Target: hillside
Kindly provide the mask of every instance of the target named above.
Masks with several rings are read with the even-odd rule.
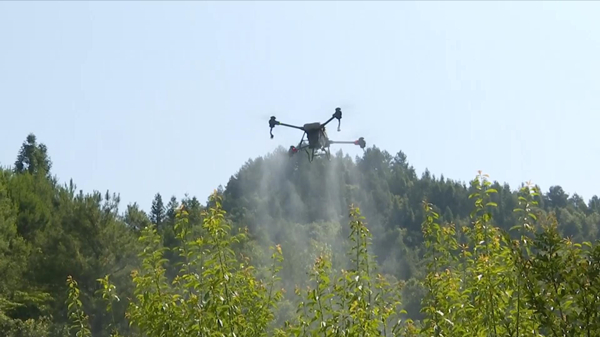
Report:
[[[16,149],[16,162],[0,173],[0,275],[0,330],[11,336],[64,336],[69,318],[66,302],[69,295],[65,281],[71,275],[81,293],[82,310],[89,315],[89,326],[94,336],[107,336],[114,327],[123,335],[136,335],[136,331],[157,331],[164,328],[152,324],[129,327],[129,320],[143,322],[151,306],[168,299],[164,293],[148,295],[149,287],[144,279],[132,279],[132,270],[157,271],[142,262],[161,260],[143,248],[155,245],[155,253],[165,248],[166,270],[157,283],[166,286],[181,273],[178,263],[188,261],[177,253],[181,247],[189,257],[194,252],[202,256],[200,246],[208,243],[180,244],[186,237],[222,238],[211,247],[219,251],[217,266],[230,247],[232,266],[237,258],[256,267],[256,279],[266,279],[274,247],[281,247],[282,262],[277,289],[284,289],[272,317],[250,298],[262,291],[249,276],[240,272],[235,284],[247,290],[238,305],[256,309],[257,317],[247,322],[258,330],[284,326],[287,320],[296,321],[295,310],[300,301],[293,292],[296,287],[304,288],[311,283],[309,271],[324,256],[331,258],[331,274],[362,265],[353,254],[355,230],[373,236],[368,252],[360,251],[357,256],[373,254],[378,272],[394,284],[399,280],[403,286],[401,307],[409,313],[403,317],[417,321],[426,330],[429,319],[437,317],[431,306],[445,307],[464,322],[492,324],[496,330],[501,326],[528,324],[539,326],[540,331],[555,326],[570,330],[577,320],[594,318],[588,309],[598,307],[595,301],[590,304],[587,297],[574,302],[588,304],[571,317],[554,320],[546,313],[538,319],[504,322],[498,311],[489,316],[474,319],[475,314],[454,309],[456,303],[469,301],[464,287],[469,278],[432,279],[435,271],[463,267],[462,275],[487,275],[491,267],[478,265],[479,261],[465,254],[453,261],[444,252],[457,251],[460,243],[476,248],[478,235],[482,235],[487,258],[495,261],[494,274],[505,281],[488,276],[483,279],[509,288],[511,295],[495,294],[488,302],[471,299],[485,307],[513,310],[512,293],[551,267],[539,265],[528,271],[513,268],[515,252],[498,230],[512,233],[512,239],[522,239],[524,232],[514,232],[514,227],[522,226],[521,213],[515,211],[524,197],[522,189],[495,182],[482,186],[484,180],[461,182],[425,173],[419,177],[401,150],[393,155],[376,147],[367,148],[363,156],[353,159],[340,151],[328,161],[318,159],[310,164],[304,156],[289,157],[282,147],[263,157],[250,160],[205,204],[196,197],[155,195],[151,210],[141,210],[135,203],[120,211],[118,194],[77,191],[74,181],[62,186],[53,175],[49,149],[29,134],[21,149]],[[600,200],[595,196],[587,202],[576,195],[569,196],[557,184],[537,197],[536,218],[543,223],[557,221],[556,233],[549,227],[536,226],[530,234],[535,239],[535,230],[545,228],[531,257],[542,251],[541,239],[554,239],[553,234],[571,238],[573,242],[594,241],[599,238]],[[214,213],[220,206],[234,233],[246,233],[249,240],[227,244],[219,219]],[[485,213],[475,213],[478,187],[489,189],[490,222]],[[103,289],[98,281],[108,275],[115,288],[106,298],[120,299],[112,302],[112,311],[107,311],[106,302],[97,291]],[[138,291],[152,297],[154,304],[138,309],[129,307]],[[469,295],[476,289],[489,289],[491,283],[479,284],[470,282]],[[523,284],[507,284],[508,275],[522,275]],[[147,228],[156,228],[156,243],[143,241],[153,235]],[[184,264],[187,275],[204,272]],[[443,296],[453,288],[461,295]],[[570,284],[564,292],[575,292],[576,285]],[[432,255],[437,256],[435,265],[428,264]],[[457,329],[458,321],[452,327],[439,323],[446,329]],[[589,283],[598,287],[598,275]],[[424,201],[432,205],[431,211],[424,207]],[[365,220],[364,224],[356,213],[358,209]],[[206,315],[220,315],[207,309]],[[160,321],[161,314],[157,310],[155,320]],[[451,330],[455,335],[467,330]],[[215,251],[209,250],[204,253],[210,257]],[[375,265],[369,265],[368,276]],[[480,229],[477,218],[484,224]],[[125,319],[126,310],[132,315]],[[367,319],[359,315],[356,320]]]

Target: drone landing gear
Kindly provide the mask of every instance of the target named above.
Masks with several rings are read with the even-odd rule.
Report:
[[[309,163],[310,161],[311,163],[314,159],[315,155],[315,150],[314,148],[309,150],[308,146],[307,148],[306,146],[304,149],[307,155]]]
[[[319,153],[319,149],[312,148],[312,149],[307,146],[304,146],[298,147],[291,145],[288,151],[289,158],[290,157],[292,157],[300,151],[303,150],[307,155],[308,160],[309,162],[313,162],[315,158],[315,157],[319,157],[324,155],[329,161],[331,157],[331,156],[329,148],[327,148],[321,149],[322,153]]]
[[[308,156],[309,162],[313,162],[315,158],[315,157],[319,157],[324,156],[329,160],[331,159],[330,151],[329,148],[325,148],[318,150],[320,149],[316,149],[312,148],[310,153],[308,149],[306,149],[306,151]],[[318,151],[323,151],[321,152]]]

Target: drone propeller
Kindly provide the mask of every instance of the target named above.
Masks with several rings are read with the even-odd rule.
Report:
[[[337,107],[335,110],[335,112],[330,119],[329,119],[324,123],[322,124],[323,128],[325,126],[334,119],[337,119],[338,121],[338,127],[337,132],[341,131],[341,123],[342,113],[341,108]]]
[[[341,100],[338,100],[338,108],[343,106],[347,113],[349,110],[353,115],[354,111],[360,110],[360,104],[356,104],[358,103],[353,99],[348,97],[344,98],[341,98]],[[342,116],[341,113],[341,109],[339,108],[335,110],[338,111],[336,110],[340,109],[340,112],[338,120],[340,120]],[[340,131],[340,127],[338,124],[338,131]],[[342,123],[337,123],[340,124]]]
[[[269,122],[270,129],[270,133],[271,139],[274,138],[272,131],[275,126],[278,125],[284,126],[297,129],[304,131],[304,128],[302,127],[284,123],[277,121],[275,116],[271,116]]]
[[[272,140],[274,137],[273,133],[272,132],[273,129],[277,123],[276,118],[275,116],[271,116],[269,121],[270,131],[270,136]]]
[[[341,108],[337,107],[333,116],[338,119],[338,128],[337,130],[338,132],[341,131],[341,123],[342,113]]]
[[[364,137],[360,137],[357,141],[354,142],[355,144],[360,146],[361,149],[364,149],[366,146],[366,140],[365,142]]]
[[[305,128],[304,127],[292,125],[284,123],[277,121],[275,116],[271,116],[269,120],[270,134],[270,138],[273,139],[274,137],[273,132],[272,132],[274,127],[278,125],[294,128],[306,132]],[[331,118],[328,119],[325,123],[321,124],[321,127],[324,127],[330,122],[334,119],[338,119],[338,125],[337,132],[341,131],[341,124],[342,112],[340,107],[337,107],[334,113]]]

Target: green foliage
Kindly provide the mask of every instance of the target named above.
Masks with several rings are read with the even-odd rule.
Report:
[[[23,320],[10,318],[0,311],[0,331],[2,332],[2,336],[9,337],[29,337],[68,336],[68,332],[66,328],[57,326],[53,323],[51,318],[46,316],[35,319],[32,318]]]
[[[52,164],[47,152],[47,148],[45,144],[38,144],[36,136],[33,134],[29,134],[25,142],[23,143],[14,165],[16,173],[23,173],[27,172],[33,174],[49,175]]]
[[[193,237],[189,222],[188,212],[182,207],[177,212],[175,230],[181,245],[174,248],[183,259],[179,272],[170,283],[165,275],[165,265],[167,261],[163,255],[168,248],[161,246],[161,239],[153,225],[143,229],[140,239],[145,245],[140,257],[142,261],[142,268],[133,272],[132,276],[135,287],[134,292],[135,300],[131,302],[127,314],[130,324],[138,329],[143,335],[177,336],[206,335],[267,336],[267,328],[274,316],[272,310],[281,296],[281,291],[275,289],[282,256],[281,247],[275,247],[272,257],[273,263],[271,267],[272,278],[266,283],[256,278],[254,268],[246,260],[237,257],[231,247],[245,239],[246,235],[243,231],[232,236],[230,226],[225,220],[220,198],[217,194],[213,194],[210,200],[215,206],[203,212],[202,236]]]
[[[195,197],[171,198],[166,206],[158,192],[148,214],[133,203],[120,215],[118,195],[76,192],[73,182],[61,187],[51,176],[51,165],[46,148],[30,135],[18,155],[14,170],[0,170],[0,331],[7,336],[316,336],[599,336],[600,248],[595,240],[599,239],[600,201],[594,196],[587,205],[577,194],[570,196],[558,185],[545,194],[529,183],[515,192],[479,173],[469,185],[434,176],[427,169],[419,179],[401,151],[394,156],[373,147],[355,161],[339,153],[330,161],[316,160],[309,165],[303,157],[287,158],[284,151],[248,162],[222,190],[215,191],[204,205]]]
[[[423,227],[427,247],[431,250],[429,254],[428,275],[424,283],[429,291],[424,301],[424,310],[427,315],[421,332],[427,335],[514,336],[540,336],[557,335],[572,336],[584,334],[590,336],[599,334],[597,291],[600,282],[598,264],[599,245],[586,242],[579,244],[560,236],[555,218],[551,214],[541,226],[534,225],[538,218],[533,209],[538,203],[534,198],[540,195],[536,188],[525,187],[520,191],[519,206],[514,211],[520,215],[519,222],[511,229],[520,233],[518,239],[511,239],[509,233],[491,225],[491,212],[485,208],[497,206],[489,200],[489,195],[496,192],[484,175],[480,175],[472,184],[475,191],[471,196],[475,202],[471,226],[463,228],[465,242],[457,245],[453,224],[442,226],[437,223],[438,216],[427,203],[425,209],[428,215]]]
[[[76,332],[75,335],[77,337],[87,337],[91,336],[91,332],[89,328],[88,317],[82,309],[83,305],[80,299],[80,292],[76,279],[75,281],[70,275],[67,279],[68,292],[67,307],[69,318],[72,321],[71,330]]]
[[[311,284],[304,290],[297,288],[295,292],[300,298],[297,312],[299,316],[292,322],[287,322],[284,330],[278,330],[280,334],[299,336],[321,335],[326,336],[381,336],[396,335],[402,326],[400,316],[405,312],[400,307],[401,284],[391,285],[383,275],[375,273],[372,257],[369,251],[371,235],[357,207],[350,207],[350,233],[349,238],[352,243],[349,253],[352,257],[349,269],[343,269],[336,273],[332,268],[330,251],[325,250],[317,257],[310,273]]]
[[[165,207],[163,203],[162,197],[160,193],[157,193],[152,203],[152,205],[150,215],[150,221],[158,227],[160,228],[162,224],[165,219],[165,215],[166,211]]]
[[[14,170],[0,170],[0,271],[2,278],[0,285],[0,309],[3,319],[2,332],[9,331],[31,331],[31,337],[38,333],[44,336],[65,336],[70,318],[64,304],[68,297],[64,290],[64,282],[66,275],[72,275],[79,281],[77,298],[83,302],[82,310],[91,312],[89,328],[94,335],[107,336],[104,332],[106,316],[98,300],[93,297],[98,277],[110,273],[119,285],[121,297],[132,288],[124,281],[130,267],[136,263],[135,255],[138,248],[135,242],[135,233],[125,226],[118,213],[118,196],[96,192],[88,194],[76,193],[76,188],[72,181],[61,187],[51,176],[51,165],[45,145],[37,143],[35,137],[30,135],[19,153]],[[124,307],[122,302],[114,308],[117,315],[122,315]]]

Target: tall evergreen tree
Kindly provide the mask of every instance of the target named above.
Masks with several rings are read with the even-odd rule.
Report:
[[[179,205],[178,204],[176,196],[172,196],[166,208],[166,216],[168,220],[172,223],[174,223],[175,219],[176,211]]]
[[[41,143],[37,144],[37,137],[32,133],[27,136],[26,140],[22,145],[15,162],[15,172],[20,173],[28,172],[31,174],[41,173],[43,175],[49,175],[52,164],[47,152],[47,148],[45,144]]]
[[[166,214],[166,210],[160,193],[157,193],[154,198],[153,202],[152,203],[150,215],[150,221],[158,227],[156,228],[160,228],[163,223],[165,219]]]
[[[128,205],[125,213],[123,219],[126,224],[131,228],[137,231],[140,231],[151,223],[147,215],[144,211],[140,209],[137,203],[132,204]]]

